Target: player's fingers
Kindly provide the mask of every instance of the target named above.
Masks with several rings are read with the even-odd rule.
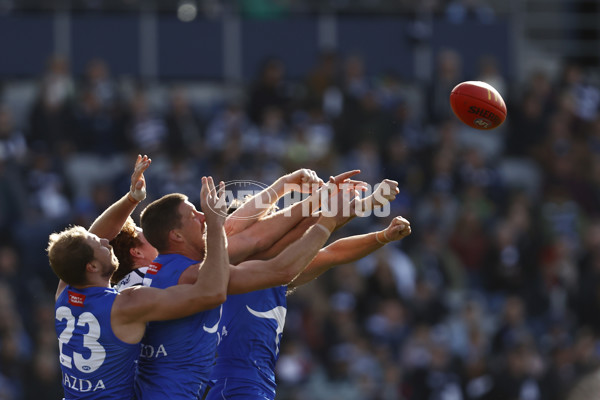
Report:
[[[225,183],[222,181],[219,182],[219,187],[217,195],[218,198],[222,198],[225,192]]]
[[[207,180],[205,176],[204,175],[201,179],[201,188],[200,193],[201,199],[205,199],[207,194],[208,189],[207,186]]]
[[[141,162],[141,169],[142,173],[149,167],[152,161],[147,155],[146,155],[145,154]]]
[[[356,187],[358,189],[363,190],[363,191],[368,189],[369,185],[366,182],[358,180],[347,179],[343,182],[349,184]]]
[[[207,182],[208,190],[211,195],[214,195],[216,192],[213,178],[211,177],[213,176],[208,176],[207,178]]]
[[[311,170],[311,182],[316,183],[321,183],[323,182],[319,177],[315,171]]]
[[[335,177],[336,184],[337,183],[339,183],[344,182],[344,181],[352,176],[356,175],[360,173],[360,170],[350,170],[352,171],[347,171],[340,174]]]
[[[410,222],[408,220],[401,216],[396,216],[393,221],[398,224],[401,223],[403,223],[407,225],[410,225]]]

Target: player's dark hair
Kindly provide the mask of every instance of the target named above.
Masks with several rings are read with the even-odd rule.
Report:
[[[47,249],[50,265],[56,275],[62,280],[70,285],[82,285],[86,284],[86,264],[94,260],[94,253],[93,249],[87,242],[87,230],[80,226],[72,226],[59,233],[54,233],[50,235]]]
[[[157,249],[161,253],[168,249],[168,243],[169,232],[174,229],[181,227],[181,216],[178,211],[179,205],[187,200],[187,196],[177,193],[166,195],[150,204],[142,211],[140,219],[143,232],[148,242]]]

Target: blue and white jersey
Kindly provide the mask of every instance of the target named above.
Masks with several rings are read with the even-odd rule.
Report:
[[[215,385],[209,393],[207,400],[227,398],[227,393],[239,395],[246,391],[246,395],[253,396],[257,393],[267,392],[269,398],[275,398],[275,365],[279,356],[279,348],[286,317],[286,297],[287,285],[271,288],[238,295],[230,295],[224,304],[220,330],[221,340],[217,349],[216,365],[211,376],[211,380],[215,381]]]
[[[218,337],[217,333],[222,306],[177,320],[149,322],[145,335],[142,341],[142,348],[138,364],[135,385],[137,400],[160,399],[192,399],[201,398],[213,366]],[[199,262],[177,254],[158,255],[148,269],[144,281],[144,285],[162,289],[177,285],[181,275],[189,266]]]
[[[135,362],[140,352],[140,344],[128,344],[117,338],[113,332],[111,325],[111,310],[118,291],[112,288],[96,287],[77,289],[67,286],[57,299],[55,307],[55,326],[59,344],[61,373],[65,396],[65,400],[82,399],[131,399],[134,395],[134,380]]]
[[[134,269],[129,273],[113,287],[119,292],[125,289],[130,287],[139,286],[143,285],[143,281],[146,273],[148,269],[147,265],[146,267],[142,267]]]

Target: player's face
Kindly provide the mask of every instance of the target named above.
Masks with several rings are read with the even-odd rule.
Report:
[[[179,213],[181,216],[181,226],[180,230],[183,234],[186,240],[190,242],[195,243],[203,247],[204,243],[203,237],[206,227],[204,214],[196,209],[193,204],[186,200],[179,207]]]
[[[118,260],[113,251],[112,247],[107,239],[99,237],[90,233],[88,236],[88,243],[92,248],[94,252],[94,260],[101,269],[102,276],[110,278],[119,265]]]
[[[143,265],[147,265],[151,262],[158,256],[158,252],[146,239],[141,229],[137,227],[137,233],[138,231],[137,238],[141,241],[141,245],[136,248],[142,253]]]

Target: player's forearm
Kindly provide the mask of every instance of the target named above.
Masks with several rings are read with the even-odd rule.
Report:
[[[283,176],[274,182],[274,183],[257,194],[251,197],[247,200],[227,218],[226,225],[226,232],[230,235],[240,232],[254,223],[266,213],[277,201],[284,193],[285,185],[285,180]]]
[[[276,257],[267,261],[247,261],[232,267],[228,290],[228,294],[239,294],[287,284],[300,272],[305,268],[330,236],[333,226],[326,225],[312,226],[303,237],[292,244]]]
[[[270,249],[279,241],[288,235],[290,231],[302,221],[304,212],[309,213],[311,209],[312,196],[308,198],[276,213],[267,217],[261,219],[239,233],[229,236],[229,255],[231,264],[236,264],[248,259],[265,259],[263,254],[262,258],[255,257],[256,254],[260,254]],[[290,235],[286,242],[288,244],[301,237],[306,229]],[[279,253],[282,248],[277,251],[276,249],[268,251],[271,258]]]
[[[274,271],[283,272],[287,279],[281,284],[287,284],[303,271],[314,258],[323,245],[324,245],[335,228],[335,223],[332,219],[326,218],[320,218],[318,222],[311,227],[300,239],[293,243],[276,257],[270,261]]]
[[[370,254],[376,250],[384,246],[384,243],[377,241],[377,232],[373,232],[368,234],[357,235],[340,239],[334,242],[320,251],[312,261],[296,279],[290,283],[290,286],[299,286],[308,282],[314,279],[333,267],[339,265],[353,262]]]
[[[213,226],[207,225],[206,250],[206,256],[199,270],[195,285],[202,287],[198,289],[206,293],[206,295],[213,295],[217,304],[221,303],[225,300],[230,271],[229,270],[229,259],[227,251],[227,245],[225,232],[222,225],[217,226]]]
[[[249,259],[258,260],[268,260],[275,257],[288,247],[292,243],[301,238],[304,233],[313,225],[315,224],[319,217],[310,216],[303,219],[283,236],[269,247],[252,255]]]
[[[89,229],[89,232],[95,234],[99,237],[111,240],[119,233],[128,218],[139,203],[132,198],[129,193],[128,193],[105,210],[92,224]]]

